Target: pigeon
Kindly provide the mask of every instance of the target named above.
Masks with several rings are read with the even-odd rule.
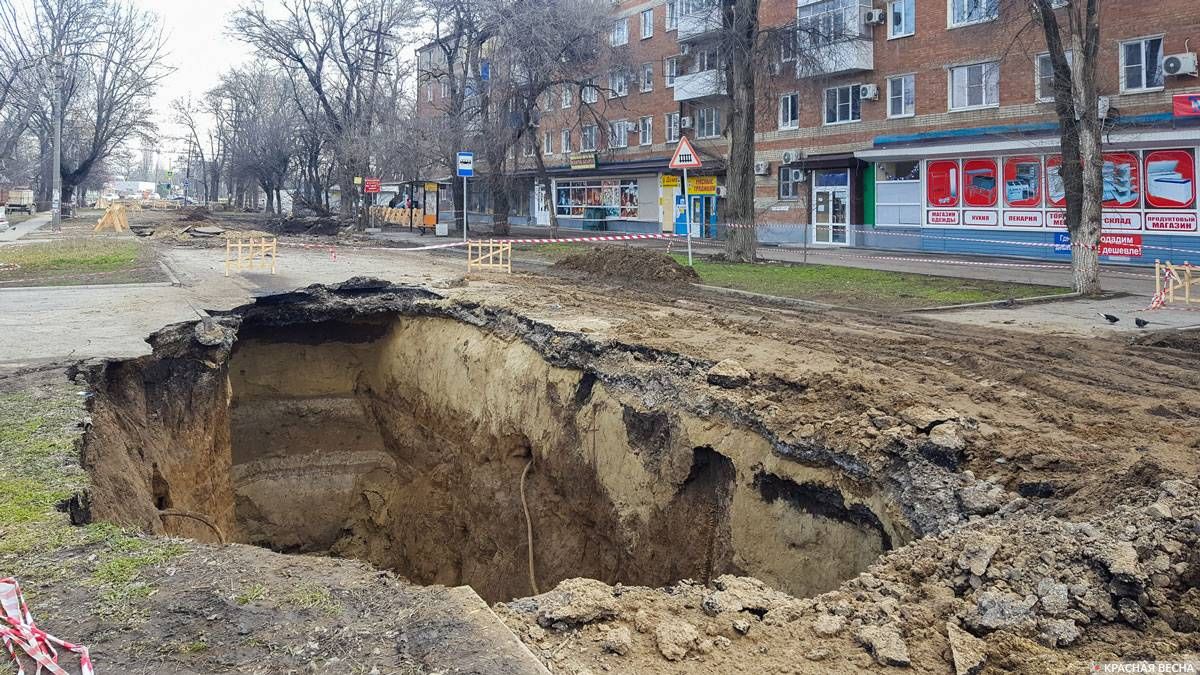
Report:
[[[1135,325],[1139,328],[1144,328],[1150,324],[1151,322],[1141,318],[1135,318]]]
[[[1119,317],[1109,314],[1103,313],[1098,314],[1110,324],[1114,324],[1120,321]]]

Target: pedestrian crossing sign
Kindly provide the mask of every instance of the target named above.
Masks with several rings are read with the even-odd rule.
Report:
[[[698,154],[695,150],[687,136],[682,136],[676,149],[669,165],[671,169],[677,170],[682,169],[694,169],[701,168],[702,164]]]

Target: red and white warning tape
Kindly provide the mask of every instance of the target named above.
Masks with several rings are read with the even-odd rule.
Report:
[[[499,239],[494,241],[501,242],[527,244],[558,243],[580,243],[610,241],[649,240],[669,240],[683,236],[679,234],[637,234],[571,238],[541,238],[519,239]],[[487,240],[473,240],[478,242]]]
[[[38,675],[44,670],[52,675],[69,675],[65,669],[58,665],[58,655],[54,647],[56,645],[67,651],[78,654],[80,658],[80,670],[82,675],[93,675],[94,671],[87,647],[66,642],[48,634],[36,627],[32,616],[25,602],[18,583],[14,578],[0,579],[0,607],[3,613],[4,624],[0,624],[0,635],[12,661],[16,664],[17,675],[26,675],[23,663],[16,650],[20,649],[38,665],[34,675]]]

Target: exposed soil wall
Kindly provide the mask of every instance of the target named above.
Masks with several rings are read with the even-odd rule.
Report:
[[[805,447],[806,462],[780,451],[780,443],[729,414],[699,415],[660,362],[661,377],[632,377],[647,356],[583,343],[565,346],[505,316],[473,321],[459,309],[432,311],[412,296],[391,297],[386,312],[348,297],[337,311],[302,297],[235,313],[216,324],[178,327],[160,335],[156,356],[108,365],[93,375],[102,385],[86,450],[97,487],[92,496],[94,517],[211,540],[212,534],[194,522],[156,515],[165,506],[208,514],[232,539],[280,550],[360,558],[424,584],[470,585],[491,602],[532,594],[520,476],[531,461],[525,491],[533,542],[535,579],[542,591],[572,576],[657,587],[684,578],[706,581],[727,573],[751,575],[798,596],[828,591],[863,570],[884,552],[913,538],[913,526],[885,493],[892,490],[832,463],[816,461],[820,448]],[[206,330],[208,348],[196,340]]]

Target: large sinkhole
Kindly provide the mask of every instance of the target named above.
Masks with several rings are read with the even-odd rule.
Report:
[[[205,357],[181,328],[174,343],[163,336],[154,356],[108,364],[94,383],[93,426],[85,445],[85,464],[93,474],[91,517],[140,525],[148,530],[212,541],[213,528],[177,512],[200,514],[231,540],[282,552],[358,558],[422,584],[469,585],[490,602],[526,596],[574,576],[635,585],[662,586],[684,578],[706,581],[726,572],[754,576],[797,596],[826,591],[860,572],[905,536],[872,489],[845,480],[835,469],[783,459],[761,435],[728,422],[675,408],[670,393],[640,391],[582,368],[552,365],[529,341],[447,316],[392,316],[304,321],[281,325],[242,320],[232,347]]]

